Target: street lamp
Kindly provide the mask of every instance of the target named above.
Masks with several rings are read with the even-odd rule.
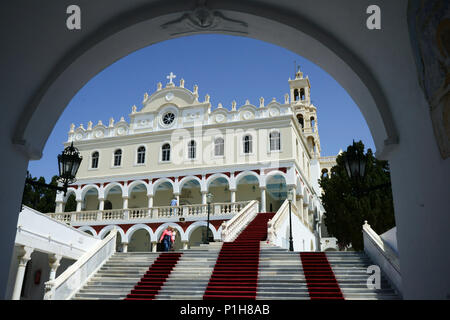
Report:
[[[288,191],[287,198],[287,199],[289,203],[289,224],[290,228],[289,245],[289,251],[294,251],[293,246],[292,227],[291,208],[291,204],[293,200],[294,196],[293,188]]]
[[[390,182],[368,188],[363,188],[362,186],[366,176],[367,157],[364,153],[359,151],[355,146],[355,142],[353,140],[353,145],[349,147],[344,157],[344,162],[347,174],[350,180],[354,181],[356,188],[356,196],[360,196],[371,191],[391,186]]]
[[[26,179],[26,183],[32,185],[49,188],[54,190],[63,191],[65,196],[67,192],[68,185],[76,181],[75,177],[81,163],[82,159],[77,148],[73,147],[73,141],[70,146],[66,147],[58,157],[58,162],[59,174],[58,181],[62,182],[64,186],[56,186],[48,184],[37,182],[39,181],[33,181],[29,175],[28,175]]]
[[[363,181],[365,177],[366,170],[366,163],[367,159],[365,155],[358,150],[358,149],[354,147],[354,140],[353,145],[349,147],[344,159],[345,163],[345,167],[347,172],[348,177],[358,183]]]
[[[213,197],[212,193],[208,193],[206,196],[207,202],[207,220],[206,235],[203,242],[204,244],[208,244],[209,242],[209,230],[210,212],[210,205],[212,201]]]

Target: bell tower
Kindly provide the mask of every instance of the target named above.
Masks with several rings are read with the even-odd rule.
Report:
[[[311,103],[310,90],[310,82],[308,76],[304,77],[299,66],[293,80],[289,79],[291,102],[291,106],[292,106],[303,135],[307,142],[309,151],[313,159],[314,158],[320,157],[320,141],[318,133],[317,116],[316,107]]]
[[[303,103],[309,105],[310,103],[310,84],[308,76],[304,79],[303,74],[300,70],[299,66],[295,76],[294,80],[289,79],[290,91],[291,101],[296,104]]]

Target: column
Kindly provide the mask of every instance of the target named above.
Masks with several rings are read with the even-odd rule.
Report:
[[[232,203],[236,202],[236,190],[234,189],[230,189],[231,197],[231,201]]]
[[[153,194],[149,194],[147,195],[148,199],[148,208],[152,208],[153,206]]]
[[[102,198],[97,199],[99,200],[99,210],[104,210],[104,199]]]
[[[151,218],[152,216],[153,200],[153,194],[147,194],[148,200],[148,209],[149,207],[147,214],[147,216]]]
[[[236,190],[234,189],[230,189],[231,199],[231,206],[230,210],[231,212],[229,213],[235,213],[236,209],[236,206],[234,204],[236,201]]]
[[[124,196],[122,197],[123,199],[123,209],[124,209],[123,213],[123,217],[125,220],[129,219],[129,211],[125,209],[128,209],[128,196]]]
[[[56,272],[59,266],[60,266],[60,262],[62,258],[62,256],[61,255],[53,254],[48,254],[50,270],[49,281],[54,280],[56,277]]]
[[[124,196],[122,197],[123,199],[123,209],[128,209],[128,196]]]
[[[151,251],[153,252],[157,252],[157,242],[155,241],[153,241],[151,242],[152,246]]]
[[[12,296],[12,300],[20,300],[20,296],[22,289],[23,281],[25,273],[26,266],[28,262],[31,258],[31,255],[34,249],[30,247],[25,246],[21,246],[20,248],[19,246],[19,253],[17,258],[19,259],[19,264],[17,272],[16,277],[14,288]]]
[[[79,212],[82,210],[82,206],[83,200],[77,200],[76,199],[77,203],[76,211]]]
[[[183,250],[187,250],[188,248],[188,241],[182,241],[183,249]]]
[[[266,212],[266,186],[260,186],[261,194],[261,207],[260,212]]]
[[[122,245],[122,252],[126,253],[127,251],[128,246],[128,242],[123,242],[121,243]]]
[[[64,205],[63,201],[56,201],[56,204],[55,213],[61,213],[65,210],[63,210],[63,205]]]

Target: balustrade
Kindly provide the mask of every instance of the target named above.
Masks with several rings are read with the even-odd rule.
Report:
[[[161,219],[173,217],[196,217],[207,216],[208,212],[208,204],[196,204],[192,205],[172,206],[165,206],[146,208],[132,208],[122,209],[100,210],[82,211],[59,213],[49,213],[48,215],[54,219],[67,223],[102,221],[127,220],[154,219]],[[210,216],[233,215],[242,210],[251,201],[241,201],[243,202],[225,203],[210,203]]]

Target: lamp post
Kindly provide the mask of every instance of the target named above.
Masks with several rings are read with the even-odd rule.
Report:
[[[213,197],[214,196],[210,193],[208,193],[206,197],[207,199],[207,225],[203,243],[205,244],[209,244],[209,230],[210,212],[210,205],[212,201]]]
[[[362,188],[366,175],[367,156],[362,152],[361,152],[355,147],[355,143],[353,140],[353,145],[349,147],[344,158],[345,166],[348,177],[354,182],[356,188],[355,193],[356,196],[359,197],[371,191],[391,186],[390,182],[368,188]]]
[[[58,181],[62,182],[64,186],[57,186],[38,182],[32,180],[29,174],[26,179],[26,183],[31,185],[48,188],[64,192],[64,197],[67,192],[68,185],[76,181],[75,177],[81,162],[82,158],[79,153],[78,149],[74,147],[72,142],[70,146],[66,147],[58,157],[58,162],[59,174]]]
[[[291,188],[288,192],[287,198],[289,203],[289,226],[290,230],[289,243],[289,251],[294,251],[293,245],[292,228],[291,208],[291,204],[293,200],[293,191]]]

